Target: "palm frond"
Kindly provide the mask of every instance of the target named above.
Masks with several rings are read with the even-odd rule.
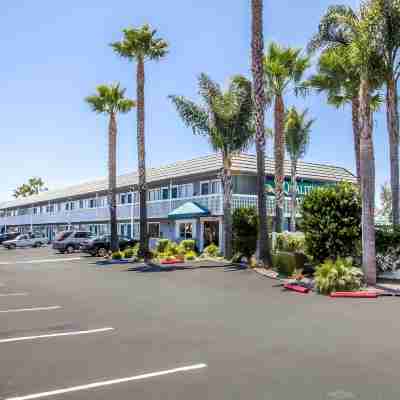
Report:
[[[209,135],[210,131],[208,120],[208,116],[207,111],[200,107],[193,102],[181,96],[176,96],[172,95],[168,97],[172,101],[185,125],[191,128],[194,134],[205,135]]]
[[[168,43],[164,40],[160,38],[155,38],[157,31],[152,29],[147,23],[141,27],[137,28],[129,28],[123,30],[123,37],[121,41],[112,43],[110,45],[117,54],[130,60],[137,59],[145,59],[158,60],[163,57],[168,53]]]

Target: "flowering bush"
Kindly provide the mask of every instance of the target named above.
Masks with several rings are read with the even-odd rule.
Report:
[[[394,248],[395,247],[390,247],[383,253],[378,253],[376,257],[377,266],[380,271],[382,272],[389,271],[393,271],[393,272],[400,268],[400,247]]]

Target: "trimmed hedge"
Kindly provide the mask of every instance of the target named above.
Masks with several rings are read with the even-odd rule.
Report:
[[[248,208],[239,208],[234,211],[233,216],[233,249],[234,253],[242,255],[249,258],[256,252],[258,231],[258,215],[257,211],[253,206]]]
[[[273,267],[280,273],[284,275],[291,276],[295,270],[303,270],[307,259],[305,255],[300,253],[283,252],[279,251],[272,255]]]
[[[303,217],[302,228],[305,235],[306,251],[315,261],[322,262],[327,259],[337,259],[338,257],[357,256],[360,249],[361,235],[361,198],[357,187],[348,183],[339,183],[341,184],[322,187],[315,189],[305,196],[301,207]]]

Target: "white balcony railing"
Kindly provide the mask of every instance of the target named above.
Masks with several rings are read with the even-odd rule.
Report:
[[[85,222],[92,223],[109,220],[109,212],[107,206],[102,208],[80,209],[55,213],[46,213],[35,215],[30,215],[12,216],[0,218],[0,226],[9,225],[8,226],[50,224],[68,224]],[[148,201],[147,206],[148,218],[167,218],[170,212],[187,202],[192,201],[209,210],[211,214],[216,216],[223,215],[223,199],[221,194],[212,194],[214,195],[188,197],[189,198],[163,200],[159,201]],[[131,204],[118,205],[117,210],[117,215],[119,220],[139,219],[139,203]],[[253,195],[242,195],[234,194],[232,201],[232,209],[243,207],[257,207],[257,196]],[[275,216],[275,199],[269,195],[267,198],[267,215]],[[284,212],[285,217],[290,217],[290,199],[285,197]]]

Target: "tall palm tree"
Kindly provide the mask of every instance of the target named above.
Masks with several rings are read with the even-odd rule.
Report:
[[[97,86],[97,93],[85,99],[93,111],[100,114],[105,114],[109,116],[108,139],[108,202],[110,215],[111,237],[111,249],[113,252],[118,250],[119,246],[117,231],[116,193],[116,157],[117,135],[117,123],[116,118],[118,113],[127,113],[135,106],[135,102],[129,99],[125,98],[125,89],[120,88],[120,83],[108,86],[104,85]]]
[[[264,59],[264,72],[267,89],[269,96],[274,102],[274,147],[275,169],[275,187],[276,209],[276,231],[281,232],[283,228],[284,188],[283,189],[285,175],[284,172],[285,147],[284,122],[285,111],[284,100],[284,94],[290,87],[300,85],[304,72],[310,66],[309,57],[301,55],[301,49],[286,48],[282,47],[275,43],[270,43]]]
[[[362,203],[362,233],[363,267],[368,283],[374,284],[376,280],[375,230],[374,225],[375,181],[375,165],[373,141],[373,106],[372,97],[374,93],[382,84],[382,65],[379,55],[377,44],[377,37],[373,33],[373,24],[371,20],[369,4],[367,3],[361,6],[358,14],[351,7],[343,6],[331,6],[320,22],[319,30],[312,40],[309,45],[309,50],[333,48],[345,48],[349,55],[349,59],[359,75],[360,82],[359,87],[359,119],[360,141],[360,168]]]
[[[146,24],[139,28],[129,28],[123,30],[123,40],[110,44],[116,53],[130,61],[136,61],[137,65],[136,75],[137,91],[137,142],[138,160],[139,182],[138,186],[140,206],[139,204],[140,224],[140,247],[139,254],[146,258],[149,252],[147,228],[147,199],[146,176],[145,145],[145,97],[144,99],[145,72],[144,65],[146,60],[158,60],[166,56],[168,49],[168,44],[162,39],[156,37],[156,30],[152,30],[150,26]]]
[[[400,34],[399,30],[400,22],[400,0],[370,0],[368,17],[370,18],[374,36],[381,62],[384,69],[384,77],[386,88],[386,113],[389,138],[392,204],[392,223],[395,226],[400,224],[400,181],[399,158],[399,119],[397,107],[398,99],[397,86],[400,76]]]
[[[246,149],[252,141],[254,135],[253,120],[253,107],[251,82],[241,76],[234,76],[227,91],[223,92],[218,84],[214,82],[205,74],[201,74],[198,80],[200,94],[203,100],[204,105],[198,105],[182,96],[169,96],[176,107],[179,114],[185,124],[193,129],[193,133],[207,137],[214,151],[222,153],[223,163],[221,178],[224,196],[223,204],[224,220],[224,256],[228,259],[232,259],[232,213],[231,209],[232,195],[232,156]]]
[[[265,129],[264,123],[266,102],[263,73],[263,54],[264,50],[263,27],[263,0],[251,0],[252,26],[252,38],[251,47],[253,87],[255,114],[255,133],[257,164],[257,192],[259,221],[258,244],[259,259],[262,264],[271,268],[272,262],[268,238],[268,233],[265,182],[265,150],[266,146]]]
[[[291,160],[291,221],[290,228],[291,232],[295,232],[296,230],[297,195],[297,180],[296,180],[298,160],[304,157],[310,140],[310,135],[311,127],[315,120],[307,120],[307,116],[308,110],[306,110],[301,113],[298,112],[295,107],[291,107],[286,114],[285,129],[286,148]]]

